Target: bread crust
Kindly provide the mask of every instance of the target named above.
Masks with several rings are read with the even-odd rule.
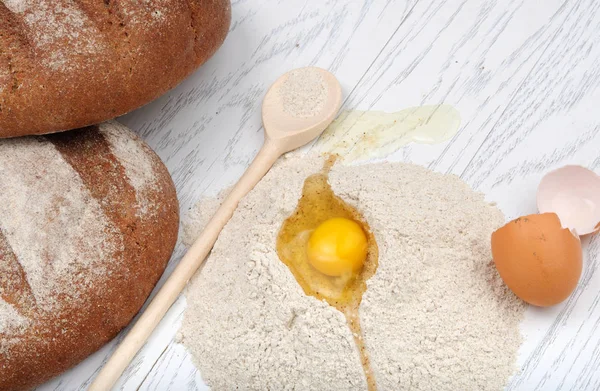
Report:
[[[83,235],[100,235],[99,246],[120,243],[112,252],[102,250],[103,259],[93,259],[93,268],[67,267],[70,276],[52,276],[52,267],[47,278],[55,278],[68,286],[62,291],[50,293],[57,302],[50,310],[43,308],[31,285],[32,275],[28,276],[21,252],[10,246],[11,236],[7,229],[11,225],[0,217],[0,271],[4,272],[4,279],[0,278],[0,303],[14,307],[28,322],[27,326],[17,331],[0,327],[0,390],[26,390],[42,383],[75,365],[115,337],[132,319],[142,306],[162,274],[171,255],[177,239],[179,220],[179,209],[174,185],[166,168],[155,153],[132,133],[121,125],[113,123],[51,135],[0,141],[0,149],[10,143],[41,142],[59,156],[57,164],[68,166],[70,172],[76,172],[76,181],[68,179],[82,189],[71,188],[70,192],[83,191],[97,201],[99,215],[107,221],[105,228]],[[69,210],[71,204],[56,205],[52,198],[51,208],[56,207],[56,212],[42,215],[68,222],[71,226],[83,225],[82,220]],[[125,162],[119,157],[118,148],[128,148],[149,164]],[[142,184],[146,190],[142,193],[139,178],[133,178],[130,171],[151,167],[152,177]],[[62,240],[63,230],[46,232],[48,240]],[[44,179],[45,167],[38,166],[40,180],[57,181],[64,180],[60,178]],[[11,170],[0,155],[0,172]],[[55,262],[60,255],[50,252],[49,262]],[[11,201],[0,191],[0,204]],[[37,259],[42,262],[47,254],[43,253]],[[12,233],[12,244],[18,235]]]
[[[82,127],[101,122],[129,112],[156,98],[175,86],[209,58],[223,42],[229,28],[231,13],[229,0],[35,0],[1,0],[0,5],[0,137],[44,134]]]

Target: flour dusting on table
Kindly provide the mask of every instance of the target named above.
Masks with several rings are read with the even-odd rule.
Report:
[[[415,390],[502,389],[516,369],[516,354],[521,341],[519,326],[525,307],[502,283],[491,261],[489,239],[492,231],[503,223],[503,215],[455,176],[444,176],[414,165],[384,163],[357,167],[335,165],[329,175],[333,191],[359,210],[367,220],[378,242],[380,254],[378,271],[370,280],[360,308],[360,316],[367,348],[379,390]],[[243,201],[230,222],[223,231],[203,269],[194,277],[187,291],[188,306],[179,338],[192,354],[204,380],[215,390],[230,389],[242,383],[246,389],[313,389],[366,390],[366,384],[358,353],[343,315],[325,303],[305,295],[291,273],[276,255],[275,242],[281,223],[295,209],[305,177],[320,170],[323,160],[314,156],[310,158],[288,158],[277,164]],[[204,221],[196,218],[195,229]],[[201,202],[196,208],[203,209],[206,204]]]

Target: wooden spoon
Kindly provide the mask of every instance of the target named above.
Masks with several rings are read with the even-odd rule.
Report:
[[[206,258],[223,228],[232,216],[239,202],[261,179],[270,169],[277,159],[285,153],[304,145],[318,137],[334,119],[341,105],[342,92],[338,81],[332,74],[325,70],[313,67],[296,70],[296,72],[316,72],[321,75],[325,84],[326,97],[321,110],[313,116],[308,118],[296,117],[286,112],[280,92],[280,88],[294,70],[285,74],[272,85],[263,100],[262,113],[265,135],[264,144],[252,163],[223,202],[197,239],[116,350],[100,372],[90,387],[89,391],[105,391],[111,389],[134,357],[144,344],[160,321]]]

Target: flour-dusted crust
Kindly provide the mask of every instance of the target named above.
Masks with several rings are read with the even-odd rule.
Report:
[[[0,0],[0,137],[50,133],[94,124],[128,112],[156,98],[176,85],[213,54],[223,41],[230,23],[230,0]]]
[[[178,204],[173,183],[168,172],[156,154],[129,130],[114,121],[93,127],[45,136],[33,136],[0,141],[0,284],[0,390],[18,390],[27,389],[47,380],[79,362],[114,337],[138,312],[162,273],[175,245],[178,229]]]

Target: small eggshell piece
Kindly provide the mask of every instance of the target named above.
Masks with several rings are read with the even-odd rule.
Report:
[[[531,304],[543,307],[555,305],[565,300],[573,291],[577,285],[582,271],[582,252],[580,240],[568,229],[562,228],[561,222],[556,214],[551,213],[525,216],[512,221],[493,233],[491,241],[493,259],[500,275],[508,287],[521,299]]]
[[[549,173],[542,179],[538,188],[537,199],[539,213],[547,213],[552,212],[557,214],[563,226],[573,229],[580,235],[589,234],[600,230],[600,176],[585,167],[571,165],[560,168]]]

